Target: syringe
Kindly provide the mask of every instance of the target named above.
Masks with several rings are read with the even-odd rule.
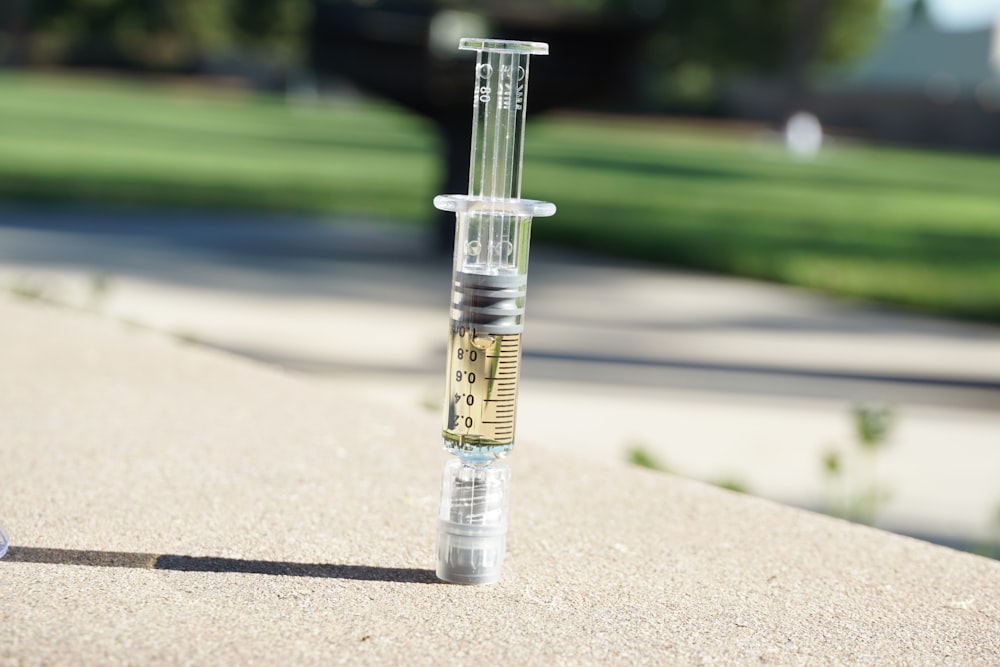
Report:
[[[437,577],[449,582],[474,584],[498,581],[506,545],[509,467],[497,460],[513,449],[531,221],[533,217],[550,216],[556,211],[552,203],[520,199],[523,136],[530,55],[547,55],[546,43],[468,38],[460,40],[460,49],[478,51],[474,89],[472,144],[468,195],[444,195],[434,198],[436,208],[457,213],[455,237],[443,434],[445,448],[457,457],[445,466],[439,515]]]

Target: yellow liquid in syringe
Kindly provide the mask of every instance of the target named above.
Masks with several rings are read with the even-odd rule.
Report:
[[[510,450],[513,446],[518,378],[521,352],[520,342],[521,334],[484,334],[459,326],[453,326],[449,340],[443,436],[448,447],[453,450],[500,454]]]

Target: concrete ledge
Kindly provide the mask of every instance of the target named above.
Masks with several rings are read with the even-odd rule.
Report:
[[[438,478],[444,458],[437,445],[438,415],[379,404],[321,384],[88,316],[0,299],[0,514],[12,537],[11,551],[0,563],[0,663],[389,664],[768,663],[791,664],[996,664],[1000,659],[1000,563],[644,470],[577,460],[546,450],[525,433],[512,459],[514,491],[509,551],[502,583],[485,588],[437,584],[432,573]]]

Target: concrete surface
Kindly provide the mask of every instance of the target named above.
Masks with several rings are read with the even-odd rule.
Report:
[[[0,460],[3,464],[0,504],[13,544],[0,566],[0,664],[751,664],[997,664],[1000,660],[1000,566],[997,562],[685,480],[615,463],[583,460],[539,443],[522,442],[512,459],[514,478],[509,553],[502,582],[486,588],[436,584],[432,573],[435,505],[441,464],[436,413],[361,396],[349,388],[312,380],[94,316],[1,296],[0,301]]]
[[[832,448],[850,455],[853,439],[850,405],[868,399],[898,406],[898,426],[879,462],[879,481],[892,492],[878,522],[881,526],[970,546],[997,539],[1000,481],[1000,328],[907,315],[755,282],[613,262],[536,246],[532,251],[518,437],[562,452],[564,456],[621,462],[631,447],[641,447],[679,473],[701,479],[739,481],[755,494],[806,507],[823,507],[830,499],[820,460]],[[0,287],[95,311],[305,373],[399,409],[440,405],[450,261],[430,253],[430,239],[420,229],[313,219],[148,211],[10,207],[0,208]]]

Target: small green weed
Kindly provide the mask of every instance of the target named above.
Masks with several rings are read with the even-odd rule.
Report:
[[[823,456],[821,463],[824,475],[827,481],[828,512],[835,516],[874,526],[880,509],[891,497],[890,491],[878,480],[878,457],[888,444],[896,419],[896,411],[892,406],[873,404],[859,404],[852,408],[851,414],[855,435],[854,447],[845,452],[833,448]]]
[[[646,447],[641,444],[632,444],[627,451],[627,459],[631,464],[654,471],[671,473],[675,472],[670,467],[650,453]],[[748,493],[748,488],[743,482],[736,478],[729,477],[716,480],[705,480],[715,486],[735,492]]]

